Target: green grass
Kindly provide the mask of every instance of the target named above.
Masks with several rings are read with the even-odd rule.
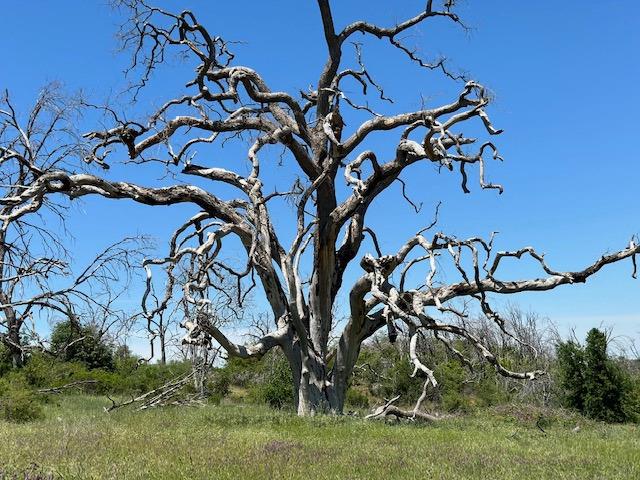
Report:
[[[535,416],[525,415],[517,408],[503,409],[471,416],[448,419],[436,425],[389,424],[348,417],[321,417],[302,419],[284,412],[276,412],[263,407],[232,405],[164,409],[144,412],[117,411],[110,414],[103,413],[104,399],[88,397],[61,397],[56,404],[47,405],[47,419],[27,424],[0,423],[0,478],[36,478],[31,472],[54,475],[50,478],[99,479],[173,478],[198,479],[254,478],[297,479],[390,479],[394,478],[491,479],[505,478],[532,479],[640,478],[640,430],[637,425],[603,425],[579,419],[582,431],[573,433],[576,417],[562,417],[545,427],[546,435],[535,427]]]

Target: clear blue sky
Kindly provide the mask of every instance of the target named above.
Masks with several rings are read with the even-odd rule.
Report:
[[[420,26],[406,41],[427,57],[448,56],[452,68],[462,69],[495,92],[496,100],[489,112],[495,125],[506,132],[496,139],[506,162],[488,165],[488,178],[505,186],[503,195],[473,187],[470,196],[461,193],[457,174],[437,174],[430,165],[413,169],[408,177],[408,192],[426,206],[419,216],[397,198],[398,188],[378,200],[371,223],[383,233],[383,249],[393,251],[422,225],[429,222],[434,204],[443,201],[440,229],[460,236],[485,235],[498,230],[498,249],[514,249],[531,244],[544,253],[554,269],[581,269],[603,252],[625,248],[632,234],[640,232],[638,209],[638,139],[640,100],[639,88],[640,4],[634,0],[587,2],[577,0],[525,2],[506,0],[467,1],[461,2],[460,15],[472,29],[469,34],[442,22]],[[114,35],[121,18],[100,0],[57,2],[34,0],[21,2],[3,2],[0,11],[5,20],[0,31],[0,87],[9,89],[19,107],[26,109],[40,87],[51,81],[61,81],[69,92],[80,89],[97,102],[118,93],[126,83],[122,74],[128,56],[116,53]],[[187,6],[195,11],[213,33],[245,43],[235,46],[236,62],[259,70],[273,88],[296,92],[315,82],[326,56],[316,3],[310,0],[246,1],[214,8],[216,2],[194,1],[161,3],[177,9]],[[603,322],[620,334],[640,337],[640,283],[630,278],[631,264],[627,263],[608,268],[585,286],[565,287],[550,293],[525,295],[510,299],[549,318],[564,328],[575,326],[580,333]],[[75,246],[79,263],[110,242],[130,233],[148,233],[162,240],[184,219],[190,208],[151,208],[90,198],[77,207],[69,223],[76,232]],[[364,57],[375,77],[397,100],[389,112],[417,108],[422,94],[430,104],[447,102],[455,90],[434,76],[409,66],[401,56],[379,41],[367,41]],[[386,24],[405,18],[425,6],[423,1],[391,2],[350,0],[333,2],[337,26],[361,18]],[[157,77],[149,91],[129,114],[151,111],[153,105],[180,93],[188,77],[178,64]],[[158,185],[155,172],[116,167],[109,176]],[[507,271],[517,277],[537,273],[529,264]],[[373,147],[386,153],[395,146],[380,139]],[[355,119],[347,119],[347,129],[353,128]],[[277,172],[276,176],[286,177],[292,172]]]

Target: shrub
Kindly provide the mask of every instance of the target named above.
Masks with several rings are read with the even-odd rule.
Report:
[[[90,380],[96,382],[79,385],[69,392],[81,392],[94,394],[103,394],[116,391],[119,380],[118,374],[100,369],[89,370],[84,363],[76,362],[64,362],[43,353],[34,353],[23,368],[19,372],[29,386],[33,388],[45,388],[58,387],[76,382],[81,382]]]
[[[249,398],[253,401],[259,403],[265,403],[274,408],[283,408],[292,407],[294,402],[293,385],[293,377],[289,363],[280,349],[269,351],[260,361],[243,363],[250,366],[251,376],[250,375],[251,383],[244,383],[249,389]],[[233,375],[232,379],[237,377],[237,369],[238,364],[235,364],[231,371]]]
[[[114,382],[111,386],[113,393],[122,394],[141,394],[157,388],[163,385],[179,376],[183,375],[190,371],[192,367],[191,362],[170,362],[164,365],[158,364],[143,364],[141,365],[125,362],[118,364],[115,371]]]
[[[33,391],[29,390],[25,384],[17,377],[0,381],[0,412],[3,419],[9,421],[22,423],[37,420],[44,417],[43,409],[39,400],[36,396]]]
[[[581,412],[583,411],[585,391],[584,390],[584,374],[585,368],[583,347],[572,341],[568,341],[559,344],[557,348],[557,364],[562,392],[562,402],[565,407],[572,408]]]
[[[623,401],[623,411],[628,419],[635,422],[640,422],[640,376],[636,375],[629,380],[629,387],[626,395]]]
[[[0,343],[0,378],[12,369],[13,364],[10,351],[4,343]]]
[[[66,362],[42,353],[34,353],[29,359],[27,363],[16,375],[20,375],[28,386],[35,388],[42,388],[57,387],[76,382],[91,380],[96,382],[82,385],[69,391],[71,393],[81,391],[85,393],[96,394],[137,395],[157,388],[176,378],[189,372],[191,368],[191,362],[171,362],[165,365],[153,364],[138,365],[136,357],[116,360],[114,370],[110,371],[102,369],[88,369],[85,363],[77,362]]]
[[[584,377],[585,384],[584,389],[584,413],[591,418],[612,422],[618,422],[627,420],[623,407],[623,400],[629,389],[629,380],[620,367],[608,357],[606,335],[597,329],[593,329],[588,333],[584,356],[586,367]]]
[[[457,411],[468,411],[471,406],[471,402],[464,395],[464,388],[465,373],[463,367],[458,361],[449,361],[441,363],[435,367],[434,374],[438,380],[438,391],[443,409],[450,412]]]
[[[263,358],[261,362],[263,368],[260,382],[258,383],[252,396],[261,402],[265,403],[274,408],[282,409],[294,406],[293,377],[287,359],[281,351],[277,350],[271,352]]]
[[[229,393],[232,385],[244,391],[242,396],[255,403],[265,403],[274,408],[287,408],[294,405],[293,376],[288,361],[283,352],[279,349],[270,350],[261,360],[253,359],[244,359],[233,357],[229,358],[225,366],[212,373],[208,387],[214,400],[220,400]]]
[[[493,406],[509,402],[510,396],[506,388],[509,383],[503,383],[503,377],[499,375],[491,365],[483,365],[483,373],[478,380],[473,386],[473,392],[477,400],[477,406],[484,407]]]
[[[372,396],[382,398],[388,398],[398,395],[407,400],[416,399],[420,396],[424,382],[422,378],[412,377],[413,367],[406,352],[400,347],[385,340],[371,346],[364,347],[360,354],[359,363],[364,367],[356,372],[356,384],[364,385]]]
[[[223,369],[218,369],[210,375],[207,387],[211,396],[217,397],[221,399],[228,395],[230,391],[231,378],[228,372]]]
[[[63,377],[72,377],[72,374],[66,372],[61,374],[58,362],[50,356],[40,352],[34,352],[28,359],[21,372],[28,385],[38,388],[53,386],[56,381]]]
[[[366,394],[357,389],[353,388],[349,388],[346,395],[345,404],[353,408],[367,409],[370,405],[369,399]]]
[[[65,361],[74,361],[83,363],[90,369],[102,368],[108,370],[113,370],[114,366],[114,354],[112,345],[108,344],[103,337],[99,336],[96,327],[79,325],[70,320],[57,323],[52,331],[50,340],[52,350],[58,352],[59,358]]]
[[[228,377],[231,384],[243,388],[248,388],[254,386],[261,381],[265,364],[264,360],[248,359],[244,359],[236,357],[232,357],[228,359],[223,370]]]
[[[206,400],[209,404],[214,405],[220,405],[224,397],[222,395],[215,393],[211,393],[207,396]]]
[[[561,388],[563,389],[564,400],[566,405],[579,411],[590,418],[611,422],[620,422],[629,420],[633,418],[633,385],[628,374],[608,356],[606,334],[595,328],[588,332],[585,348],[573,342],[568,342],[560,344],[557,349]]]

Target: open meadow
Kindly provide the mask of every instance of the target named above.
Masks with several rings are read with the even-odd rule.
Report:
[[[345,479],[435,478],[450,479],[588,479],[640,479],[640,430],[637,425],[608,425],[589,421],[567,413],[545,412],[540,423],[546,434],[535,426],[540,412],[525,412],[515,407],[503,407],[469,416],[448,419],[435,424],[397,424],[365,420],[348,416],[303,418],[261,406],[233,405],[156,409],[143,412],[118,411],[106,415],[101,408],[109,403],[105,398],[83,396],[62,396],[48,405],[46,419],[28,424],[0,423],[0,463],[4,478],[127,479],[147,478],[172,479],[282,478]]]

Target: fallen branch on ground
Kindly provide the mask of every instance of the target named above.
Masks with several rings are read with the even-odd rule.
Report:
[[[104,407],[104,411],[108,413],[117,409],[136,404],[136,410],[139,411],[155,407],[170,406],[178,406],[203,405],[203,394],[199,393],[183,395],[183,388],[193,381],[198,370],[194,369],[188,373],[170,381],[159,387],[136,397],[132,396],[130,400],[118,403],[107,394],[107,398],[113,403],[108,407]]]
[[[85,380],[81,381],[77,381],[73,382],[60,386],[56,387],[51,387],[37,390],[37,394],[60,394],[65,390],[71,388],[78,388],[85,385],[92,385],[100,383],[96,380]]]
[[[413,421],[418,420],[429,422],[435,422],[448,417],[444,416],[439,416],[427,413],[416,409],[410,410],[404,410],[392,404],[400,398],[400,394],[388,401],[383,405],[379,407],[372,413],[366,416],[365,419],[382,419],[388,417],[386,416],[394,415],[399,418],[405,418]]]

